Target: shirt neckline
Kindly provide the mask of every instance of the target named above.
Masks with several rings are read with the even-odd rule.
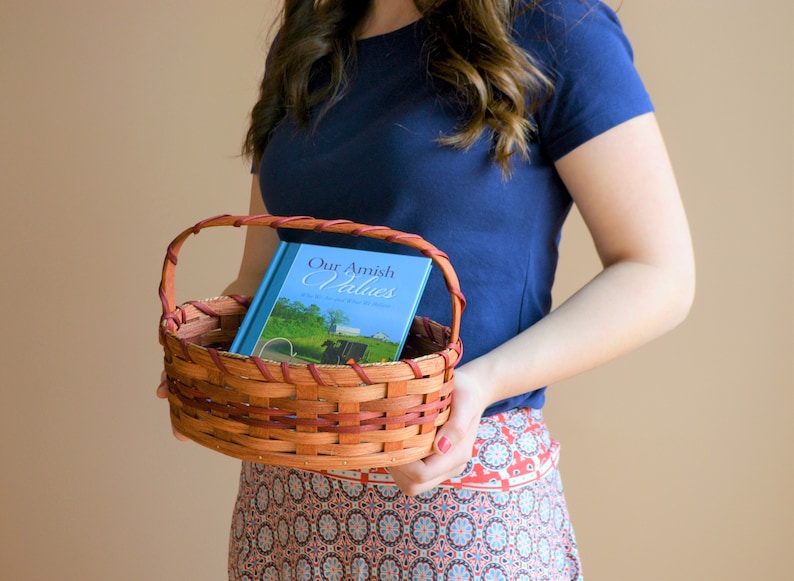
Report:
[[[415,32],[422,19],[420,18],[414,21],[394,30],[381,34],[356,40],[357,47],[363,47],[380,44],[391,41]]]

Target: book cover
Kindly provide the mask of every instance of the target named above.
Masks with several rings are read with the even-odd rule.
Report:
[[[281,242],[229,351],[275,361],[300,362],[323,364],[370,363],[396,360],[400,355],[432,266],[431,258],[297,243]]]

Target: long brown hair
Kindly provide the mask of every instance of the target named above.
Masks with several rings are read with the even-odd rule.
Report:
[[[551,82],[511,37],[512,23],[518,12],[535,8],[543,0],[414,0],[429,33],[424,49],[427,56],[428,70],[433,79],[454,88],[469,112],[452,134],[439,137],[440,143],[462,149],[470,148],[487,130],[493,140],[493,156],[505,175],[509,174],[511,156],[518,154],[523,159],[528,158],[528,145],[536,129],[530,116],[552,89]],[[356,30],[370,8],[371,0],[285,0],[278,34],[268,59],[268,66],[260,88],[260,96],[251,113],[251,122],[242,151],[258,163],[276,124],[290,114],[299,125],[308,126],[343,97],[355,62]],[[319,64],[324,62],[330,72],[330,80],[325,86],[315,87],[313,83]]]

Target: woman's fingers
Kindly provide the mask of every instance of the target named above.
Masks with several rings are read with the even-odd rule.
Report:
[[[157,397],[163,399],[167,399],[168,395],[168,388],[166,374],[164,370],[161,374],[160,382],[156,390]],[[180,441],[185,441],[189,440],[189,438],[177,430],[172,423],[172,432],[175,438]]]
[[[167,399],[168,395],[168,391],[167,380],[165,370],[161,374],[160,382],[157,388],[156,393],[157,397],[163,399]]]
[[[443,482],[460,474],[466,467],[469,457],[461,462],[446,456],[435,455],[409,464],[388,468],[389,472],[396,485],[407,495],[414,496],[430,490]]]
[[[177,430],[172,423],[172,431],[173,435],[177,440],[182,441],[187,441],[190,439],[189,438]]]
[[[390,468],[389,471],[396,484],[407,494],[414,495],[427,491],[441,483],[460,474],[465,468],[471,458],[481,416],[487,404],[482,393],[482,387],[474,379],[467,376],[462,370],[457,370],[455,377],[455,385],[449,419],[438,431],[434,445],[435,454],[416,462],[401,466]]]

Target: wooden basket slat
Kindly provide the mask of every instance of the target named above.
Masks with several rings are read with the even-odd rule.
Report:
[[[425,450],[431,446],[435,433],[410,435],[400,432],[404,446],[402,450],[390,452],[387,459],[381,451],[383,444],[379,441],[352,446],[343,446],[332,444],[318,446],[319,455],[299,455],[294,453],[297,443],[277,439],[265,440],[231,432],[228,440],[189,428],[202,422],[194,420],[186,425],[188,434],[193,440],[207,447],[231,456],[252,462],[267,463],[299,468],[324,469],[364,469],[387,462],[391,466],[420,459],[427,455]],[[378,440],[383,439],[381,434],[373,431],[372,435]]]

